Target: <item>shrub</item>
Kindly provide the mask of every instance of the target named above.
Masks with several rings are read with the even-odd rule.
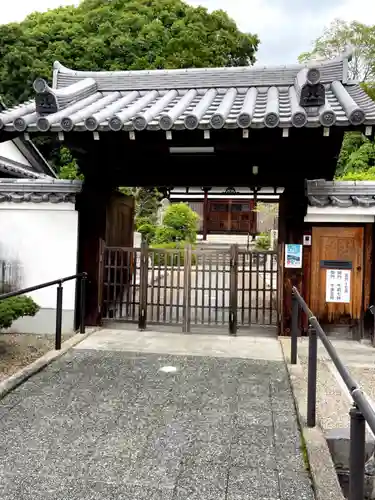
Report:
[[[12,323],[16,320],[22,317],[27,316],[35,316],[40,309],[38,305],[29,297],[25,296],[19,296],[1,300],[0,301],[0,329],[5,329],[11,327]]]
[[[142,235],[142,240],[149,244],[155,238],[156,226],[146,218],[142,218],[137,220],[136,227],[137,231]]]
[[[183,241],[195,244],[197,236],[199,217],[199,215],[195,212],[185,203],[179,203],[171,204],[166,210],[163,219],[163,223],[161,227],[157,228],[153,242],[159,244]]]
[[[184,265],[185,250],[185,244],[176,242],[168,242],[170,243],[153,244],[150,250],[151,262],[156,266],[172,266],[174,267],[179,265],[182,266]],[[172,252],[152,252],[152,249],[169,250],[177,250]],[[196,255],[192,252],[192,264],[195,264],[196,260]]]
[[[258,251],[267,251],[270,249],[271,243],[271,237],[269,232],[263,232],[265,233],[260,233],[259,237],[256,240],[255,245],[255,249]]]

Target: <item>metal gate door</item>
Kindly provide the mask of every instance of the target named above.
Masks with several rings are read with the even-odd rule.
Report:
[[[137,323],[142,329],[149,325],[168,325],[181,327],[183,331],[188,332],[194,327],[228,327],[231,334],[235,334],[238,328],[254,325],[278,325],[277,303],[277,294],[278,262],[276,252],[249,252],[234,245],[227,250],[193,249],[189,246],[181,249],[153,248],[130,248],[106,247],[104,255],[103,282],[103,319],[124,321]]]

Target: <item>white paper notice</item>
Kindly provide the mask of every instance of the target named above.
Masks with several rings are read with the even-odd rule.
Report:
[[[326,302],[335,303],[350,303],[350,286],[351,270],[341,270],[327,269],[326,282]]]

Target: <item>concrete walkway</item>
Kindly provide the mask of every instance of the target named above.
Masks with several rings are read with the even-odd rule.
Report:
[[[0,450],[0,499],[5,500],[144,500],[310,500],[314,499],[309,476],[305,469],[292,397],[278,339],[258,336],[234,338],[210,335],[183,335],[163,333],[102,330],[96,333],[2,400],[0,404],[1,433]]]

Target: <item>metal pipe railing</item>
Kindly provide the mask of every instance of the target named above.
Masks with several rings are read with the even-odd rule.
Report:
[[[320,339],[347,388],[353,400],[353,406],[350,410],[350,463],[349,500],[364,500],[365,472],[365,430],[366,422],[371,430],[375,435],[375,412],[367,398],[340,358],[336,350],[316,318],[298,291],[296,287],[292,288],[292,318],[291,341],[291,363],[296,365],[298,353],[299,319],[300,310],[304,311],[308,318],[309,324],[308,377],[307,412],[307,425],[313,428],[316,424],[316,403],[317,381],[317,340]]]
[[[30,287],[15,291],[0,295],[0,301],[10,298],[15,297],[53,286],[57,285],[56,310],[55,344],[55,349],[60,351],[62,342],[62,322],[63,300],[63,284],[69,281],[76,280],[80,280],[79,316],[80,320],[80,333],[85,334],[85,316],[86,294],[87,273],[83,272],[78,274],[62,278]]]

